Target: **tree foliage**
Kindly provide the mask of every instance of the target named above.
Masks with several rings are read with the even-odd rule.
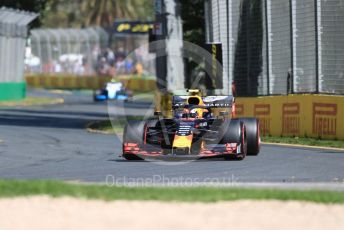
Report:
[[[185,1],[181,1],[182,5],[181,6],[181,12],[183,23],[183,28],[184,40],[200,45],[203,45],[205,42],[205,25],[204,4],[204,0],[189,0]]]
[[[66,0],[48,0],[46,11],[48,12],[43,21],[44,26],[49,27],[74,27],[97,26],[107,27],[112,25],[115,19],[149,20],[153,18],[153,4],[152,0],[76,0],[72,1]]]
[[[181,1],[181,14],[183,22],[183,39],[187,41],[198,45],[202,47],[205,43],[205,25],[204,4],[204,0],[189,0],[185,1]],[[185,68],[185,76],[187,76],[185,79],[185,87],[190,88],[199,74],[204,71],[204,70],[199,63],[195,63],[191,58],[184,58]],[[206,79],[202,78],[199,82],[197,87],[201,88],[202,86],[206,84]]]
[[[150,20],[154,19],[153,10],[153,0],[72,0],[0,0],[0,6],[39,13],[40,17],[32,23],[34,27],[40,26],[57,28],[55,27],[73,27],[96,26],[101,26],[106,27],[111,26],[115,19]]]

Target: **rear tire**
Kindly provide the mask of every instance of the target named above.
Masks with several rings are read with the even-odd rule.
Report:
[[[148,128],[155,128],[159,120],[155,118],[151,119],[149,119],[145,121],[146,124]]]
[[[125,143],[127,142],[136,143],[140,145],[142,145],[144,142],[144,136],[145,122],[132,120],[129,120],[126,125],[124,129],[123,138],[123,142]]]
[[[259,120],[255,118],[243,118],[239,119],[245,124],[247,134],[247,155],[251,155],[255,156],[259,154],[260,150],[260,135],[259,124]]]

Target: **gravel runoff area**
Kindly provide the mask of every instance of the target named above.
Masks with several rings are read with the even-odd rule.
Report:
[[[207,230],[212,229],[238,229],[291,230],[304,229],[321,230],[325,229],[340,230],[344,229],[344,205],[332,204],[328,205],[305,202],[287,201],[252,201],[244,200],[240,201],[209,203],[188,203],[145,201],[117,201],[109,202],[94,200],[86,200],[66,197],[60,198],[53,198],[45,196],[6,198],[0,199],[0,213],[1,219],[0,226],[2,230],[22,229],[49,230],[62,229],[81,229],[85,230],[106,229],[189,229]]]

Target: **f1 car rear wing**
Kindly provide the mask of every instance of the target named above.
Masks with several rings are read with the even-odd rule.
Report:
[[[201,105],[210,108],[231,108],[233,104],[234,100],[234,96],[207,96],[203,97],[193,96],[173,96],[172,101],[172,105],[173,109],[184,107],[188,105]],[[200,99],[198,103],[193,103],[194,101],[189,100],[192,99],[198,99],[196,98]]]

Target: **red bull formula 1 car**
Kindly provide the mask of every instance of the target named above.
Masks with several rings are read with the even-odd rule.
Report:
[[[173,96],[172,102],[173,118],[162,118],[159,112],[154,113],[158,117],[143,121],[129,121],[125,127],[123,137],[123,157],[129,160],[138,160],[151,158],[168,159],[171,157],[175,158],[186,159],[222,157],[226,159],[244,159],[246,155],[258,155],[260,148],[260,142],[259,121],[255,118],[235,118],[235,105],[233,96],[207,96],[203,97],[196,95],[188,96]]]

